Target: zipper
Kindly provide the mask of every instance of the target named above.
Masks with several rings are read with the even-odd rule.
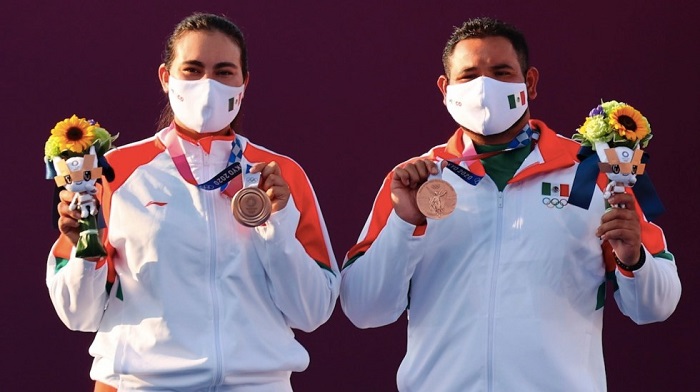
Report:
[[[503,191],[498,191],[497,197],[496,222],[496,236],[494,242],[495,247],[494,252],[494,257],[491,270],[491,276],[489,302],[488,316],[487,343],[487,391],[493,391],[493,365],[494,321],[495,316],[497,280],[498,280],[497,274],[500,258],[500,249],[502,238],[503,204]]]
[[[209,285],[212,302],[212,310],[214,341],[214,352],[215,350],[214,365],[213,384],[211,390],[215,390],[217,386],[223,382],[223,356],[221,346],[220,328],[219,299],[218,291],[216,285],[217,281],[216,276],[217,271],[216,224],[216,214],[212,212],[215,204],[213,198],[218,196],[215,191],[200,190],[203,196],[205,217],[209,229],[208,236],[210,240],[209,245],[208,260],[210,273],[209,276]],[[201,157],[203,164],[203,169],[204,178],[209,178],[210,174],[209,166],[208,162],[204,162],[205,152],[200,150]]]

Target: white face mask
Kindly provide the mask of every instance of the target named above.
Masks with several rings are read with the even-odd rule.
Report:
[[[168,89],[169,101],[175,116],[182,124],[188,128],[201,133],[208,133],[220,131],[229,125],[237,115],[241,106],[245,88],[245,84],[239,87],[229,86],[214,80],[206,78],[197,80],[183,80],[177,79],[170,75],[168,83]]]
[[[513,83],[503,82],[487,77],[482,76],[465,83],[447,85],[445,101],[448,111],[456,122],[463,127],[473,132],[487,136],[502,133],[514,125],[522,116],[528,107],[527,96],[527,88],[525,83]]]

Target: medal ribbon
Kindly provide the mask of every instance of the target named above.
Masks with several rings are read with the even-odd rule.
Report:
[[[476,186],[480,181],[484,177],[473,173],[466,168],[458,164],[462,162],[467,162],[467,164],[474,161],[488,158],[502,153],[531,145],[535,141],[539,138],[539,133],[532,130],[528,123],[503,150],[481,153],[477,153],[473,145],[466,149],[461,157],[450,159],[444,159],[447,163],[446,167],[469,184]]]
[[[176,133],[174,130],[174,125],[171,125],[164,138],[164,143],[169,154],[176,168],[183,179],[189,183],[196,186],[200,189],[207,190],[211,190],[220,189],[222,193],[232,197],[241,186],[230,186],[232,180],[241,174],[242,170],[240,162],[242,158],[242,147],[239,138],[236,136],[232,142],[231,152],[228,159],[227,167],[208,181],[198,184],[187,161],[182,148],[176,138]]]
[[[245,174],[244,174],[242,182],[243,182],[243,187],[257,187],[259,183],[261,177],[261,173],[251,173],[247,169]]]

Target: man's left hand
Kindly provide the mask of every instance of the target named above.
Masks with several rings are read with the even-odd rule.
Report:
[[[616,255],[621,262],[632,267],[640,260],[641,242],[641,227],[639,218],[635,210],[635,201],[631,194],[623,193],[619,193],[609,197],[608,202],[613,206],[617,205],[619,207],[614,207],[608,210],[601,218],[601,224],[596,231],[596,235],[603,240],[609,241]]]

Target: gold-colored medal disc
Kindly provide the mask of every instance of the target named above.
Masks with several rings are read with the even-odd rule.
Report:
[[[438,219],[444,218],[453,212],[456,206],[457,196],[456,192],[452,186],[447,182],[441,179],[431,179],[422,184],[418,190],[416,196],[417,205],[419,209],[427,218]]]
[[[265,192],[256,187],[245,187],[240,190],[233,196],[231,206],[233,215],[238,222],[247,227],[255,227],[260,225],[267,221],[271,213],[271,201]]]

